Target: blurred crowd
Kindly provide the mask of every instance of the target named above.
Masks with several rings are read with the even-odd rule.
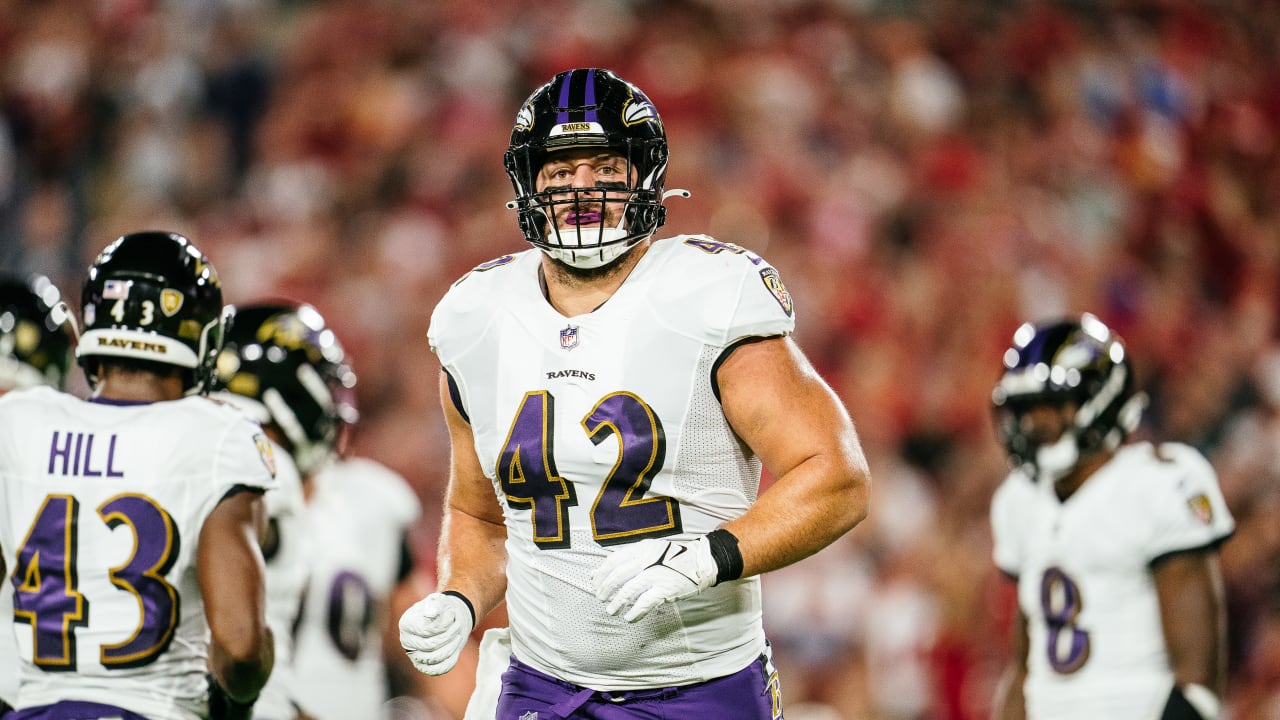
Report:
[[[126,231],[164,228],[189,235],[214,260],[232,303],[282,296],[311,302],[327,317],[354,357],[362,419],[354,445],[410,478],[427,508],[415,542],[428,571],[433,560],[447,445],[425,333],[431,308],[451,282],[477,263],[527,247],[505,202],[513,195],[501,163],[518,104],[538,85],[568,66],[607,66],[646,90],[664,117],[672,151],[667,187],[688,188],[693,198],[671,200],[665,234],[701,231],[759,252],[781,270],[798,308],[797,340],[846,402],[869,454],[874,482],[870,519],[834,547],[765,579],[766,614],[792,719],[959,720],[983,718],[1007,652],[1013,587],[991,565],[987,502],[1008,468],[992,429],[988,403],[1003,351],[1018,323],[1092,310],[1126,339],[1151,402],[1141,435],[1193,444],[1213,460],[1239,528],[1223,553],[1230,617],[1230,719],[1280,719],[1280,41],[1280,4],[1264,0],[545,0],[1,0],[0,5],[0,268],[47,273],[75,305],[78,278],[99,248]]]

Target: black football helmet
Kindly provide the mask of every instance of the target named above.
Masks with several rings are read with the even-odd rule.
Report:
[[[1145,394],[1135,392],[1134,374],[1122,340],[1094,315],[1086,313],[1078,318],[1037,325],[1025,323],[1014,334],[1012,346],[1004,352],[1003,372],[991,395],[997,430],[1014,464],[1026,467],[1034,478],[1037,472],[1062,477],[1083,457],[1101,450],[1115,450],[1137,427],[1147,400]],[[1045,404],[1064,409],[1069,405],[1075,408],[1063,437],[1055,443],[1066,450],[1065,460],[1061,454],[1046,455],[1043,451],[1052,443],[1035,439],[1024,420],[1025,413],[1034,406]]]
[[[46,384],[63,390],[71,366],[72,350],[76,333],[75,320],[56,286],[45,275],[33,274],[27,277],[7,276],[0,277],[0,392]]]
[[[319,312],[309,304],[287,301],[257,303],[238,308],[217,361],[216,395],[246,410],[266,426],[274,426],[304,476],[314,472],[337,451],[346,430],[358,420],[354,391],[356,376],[348,363],[344,349]]]
[[[606,69],[587,68],[564,71],[531,94],[518,112],[504,163],[517,198],[507,206],[518,211],[519,225],[526,239],[550,256],[577,268],[593,268],[608,264],[657,230],[665,222],[664,186],[669,152],[665,130],[656,108],[639,88]],[[562,149],[600,148],[616,152],[627,161],[627,181],[571,190],[561,187],[538,193],[536,180],[549,154]],[[619,227],[589,226],[568,230],[555,227],[553,206],[606,201],[627,203],[623,221]],[[689,195],[683,190],[672,193]]]
[[[122,236],[104,249],[90,267],[81,294],[84,331],[75,353],[91,385],[97,384],[100,358],[121,358],[184,367],[184,389],[188,395],[206,392],[226,320],[219,278],[208,258],[185,237],[173,232],[145,231]]]

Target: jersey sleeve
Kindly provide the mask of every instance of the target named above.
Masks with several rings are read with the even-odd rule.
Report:
[[[993,543],[993,562],[999,570],[1009,576],[1015,578],[1021,574],[1023,561],[1022,552],[1022,543],[1019,539],[1016,524],[1020,515],[1018,498],[1026,493],[1030,486],[1027,478],[1017,474],[1008,476],[997,489],[993,497],[990,510],[990,519]],[[1024,489],[1019,484],[1028,485]]]
[[[266,491],[278,488],[278,459],[271,443],[258,423],[246,417],[236,417],[228,426],[215,453],[213,479],[218,488],[224,493],[237,486],[241,486]]]
[[[429,347],[443,365],[447,366],[483,337],[483,331],[493,318],[491,299],[498,293],[512,266],[519,262],[526,253],[505,255],[477,266],[453,283],[432,311],[427,334]]]
[[[296,516],[302,514],[305,503],[302,478],[291,456],[278,443],[268,440],[274,471],[275,488],[264,496],[264,503],[267,515],[271,518],[279,518],[285,516]]]
[[[676,329],[699,336],[709,344],[727,347],[745,338],[789,335],[795,330],[795,311],[793,299],[782,280],[780,272],[758,255],[736,245],[698,235],[682,236],[665,241],[680,244],[670,253],[666,281],[671,291],[665,298],[671,325]]]
[[[726,338],[730,344],[747,337],[786,335],[795,330],[794,304],[790,294],[783,283],[779,271],[762,260],[759,266],[751,268],[744,278],[736,307],[727,329]]]
[[[477,266],[453,284],[433,309],[430,319],[427,335],[430,350],[435,354],[442,368],[450,371],[450,391],[453,402],[464,418],[468,418],[468,389],[464,379],[456,374],[456,363],[478,344],[484,342],[487,330],[497,317],[499,299],[505,296],[519,280],[518,273],[531,263],[538,262],[531,250],[511,255],[505,255]]]
[[[1152,480],[1156,485],[1147,494],[1150,510],[1150,523],[1145,552],[1149,562],[1153,563],[1170,554],[1212,547],[1227,539],[1234,532],[1234,521],[1227,507],[1212,466],[1197,450],[1185,445],[1167,442],[1158,450],[1168,461],[1165,472]]]

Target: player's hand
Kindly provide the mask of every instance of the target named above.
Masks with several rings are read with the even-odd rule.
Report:
[[[428,675],[442,675],[453,668],[474,626],[473,612],[467,602],[457,595],[436,592],[429,595],[406,610],[399,620],[400,642],[417,670]]]
[[[703,536],[691,542],[677,542],[649,539],[625,546],[611,553],[592,575],[592,584],[597,599],[606,603],[606,611],[613,616],[624,610],[623,617],[628,623],[638,620],[662,603],[672,602],[698,593],[715,583],[718,571],[708,540]]]

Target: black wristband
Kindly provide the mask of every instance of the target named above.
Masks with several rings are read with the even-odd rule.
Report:
[[[707,534],[711,554],[716,563],[718,570],[715,584],[738,579],[743,575],[744,563],[736,536],[723,528],[719,528]]]
[[[458,591],[450,590],[445,590],[442,594],[456,597],[463,601],[470,613],[472,618],[472,628],[475,628],[477,621],[476,613],[473,605],[469,599]]]
[[[1209,718],[1204,718],[1201,714],[1186,698],[1180,687],[1175,685],[1172,689],[1162,713],[1160,720],[1213,720]]]

